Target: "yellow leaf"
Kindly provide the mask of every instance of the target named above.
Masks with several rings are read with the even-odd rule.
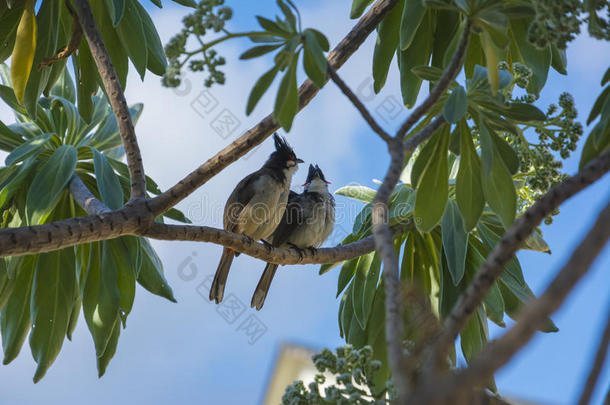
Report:
[[[34,5],[34,1],[29,0],[24,10],[18,27],[12,55],[11,70],[11,75],[14,92],[17,99],[22,104],[26,85],[32,68],[36,45],[36,23]]]
[[[499,60],[498,56],[498,52],[488,32],[487,31],[483,31],[481,39],[485,54],[489,81],[491,88],[492,94],[496,94],[499,84],[499,71],[498,64]]]

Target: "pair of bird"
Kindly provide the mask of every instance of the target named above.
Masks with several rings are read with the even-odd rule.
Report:
[[[236,233],[240,233],[253,240],[259,240],[274,247],[292,247],[301,252],[304,248],[314,249],[320,246],[330,234],[334,226],[334,199],[328,190],[328,184],[321,169],[316,165],[310,165],[303,193],[299,194],[289,190],[292,178],[302,160],[297,158],[293,150],[284,138],[274,133],[275,150],[261,168],[247,176],[238,183],[225,204],[223,222],[225,230]],[[228,248],[224,248],[210,291],[209,298],[218,304],[222,301],[229,270],[233,260],[240,253]],[[278,265],[268,262],[252,297],[251,307],[262,308]]]

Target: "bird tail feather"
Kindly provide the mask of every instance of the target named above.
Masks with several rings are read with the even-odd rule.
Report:
[[[256,307],[257,311],[261,309],[264,303],[269,289],[273,278],[278,267],[278,264],[267,263],[267,264],[254,292],[251,303],[251,307]]]
[[[235,253],[232,249],[224,248],[220,261],[213,280],[212,285],[210,289],[209,299],[215,301],[217,304],[221,302],[223,298],[225,285],[227,280],[228,275]]]

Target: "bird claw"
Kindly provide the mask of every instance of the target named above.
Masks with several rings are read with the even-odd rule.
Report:
[[[304,256],[303,255],[304,250],[295,245],[291,243],[289,243],[289,245],[292,249],[297,250],[295,251],[299,254],[300,260],[301,261],[302,261]]]
[[[261,239],[261,241],[269,253],[272,251],[273,247],[273,245],[265,240],[263,239]]]
[[[317,254],[317,248],[316,248],[312,246],[307,249],[311,252],[312,256],[316,256]]]
[[[250,245],[254,243],[254,240],[249,236],[245,234],[242,234],[243,239],[246,243],[250,244]]]

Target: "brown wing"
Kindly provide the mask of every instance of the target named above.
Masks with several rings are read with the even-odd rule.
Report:
[[[253,184],[255,180],[259,178],[260,175],[264,175],[261,169],[252,173],[241,180],[237,185],[229,197],[225,205],[223,220],[223,225],[225,230],[233,232],[235,228],[236,222],[241,212],[255,194],[255,190]]]
[[[281,246],[298,226],[302,224],[305,219],[302,203],[303,204],[303,198],[300,194],[290,191],[287,204],[286,209],[281,221],[273,234],[272,243],[275,246]]]

